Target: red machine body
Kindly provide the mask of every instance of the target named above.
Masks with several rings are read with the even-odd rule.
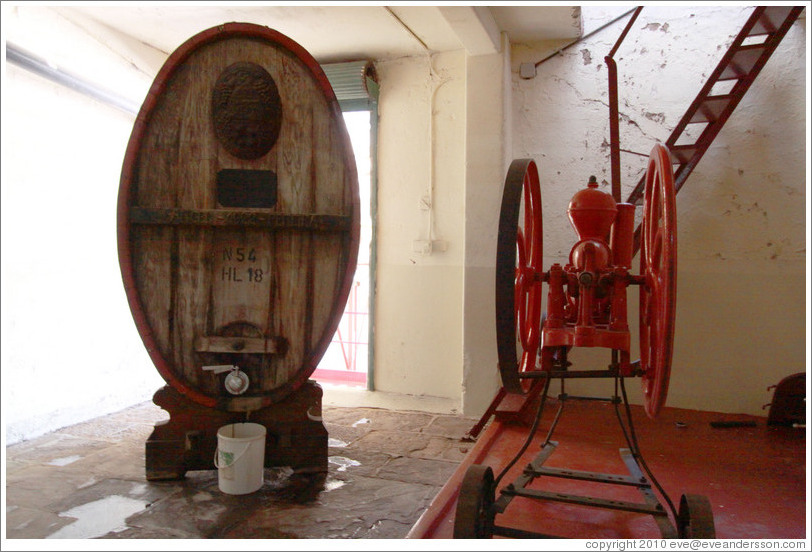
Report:
[[[604,347],[620,351],[620,375],[633,376],[630,360],[630,336],[626,313],[627,287],[631,281],[629,271],[633,242],[634,205],[617,203],[610,194],[599,190],[595,177],[591,177],[587,187],[574,194],[568,208],[569,219],[578,236],[578,240],[572,248],[567,265],[553,264],[545,278],[548,284],[547,318],[543,326],[541,340],[541,369],[552,370],[554,347]]]
[[[640,229],[635,231],[635,205],[615,200],[616,194],[601,191],[594,176],[585,187],[574,194],[568,208],[568,215],[578,238],[572,248],[566,265],[555,263],[547,271],[543,269],[542,209],[537,166],[532,159],[519,159],[512,163],[505,182],[497,245],[496,280],[496,323],[499,364],[503,388],[484,417],[489,416],[506,393],[529,394],[534,382],[554,377],[622,377],[641,376],[645,412],[653,419],[665,403],[670,375],[676,307],[676,207],[671,155],[664,145],[656,144],[651,151],[645,178],[645,191]],[[612,360],[607,371],[568,371],[567,353],[571,347],[600,347],[612,350]],[[631,361],[631,339],[627,315],[627,294],[630,284],[639,287],[639,361]],[[640,251],[639,274],[631,274],[632,259],[638,244]],[[543,284],[548,285],[546,316],[542,316]]]

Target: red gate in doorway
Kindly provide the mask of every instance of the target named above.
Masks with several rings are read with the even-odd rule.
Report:
[[[367,289],[359,278],[360,274],[368,274],[369,264],[358,263],[355,280],[351,288],[346,307],[336,332],[319,366],[313,374],[314,379],[322,383],[345,385],[353,387],[365,387],[367,383],[369,316]]]

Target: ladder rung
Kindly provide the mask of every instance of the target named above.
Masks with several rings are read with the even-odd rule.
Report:
[[[673,164],[687,163],[694,156],[698,149],[696,144],[688,144],[690,145],[670,146],[670,151]]]
[[[751,71],[758,61],[765,50],[765,44],[754,44],[756,45],[743,46],[739,47],[717,80],[723,80],[738,79],[744,77]]]
[[[712,96],[705,98],[698,107],[695,113],[689,121],[689,123],[693,123],[714,122],[718,120],[720,114],[726,109],[735,96],[728,94],[729,95]]]
[[[793,6],[768,6],[764,11],[747,35],[750,36],[761,34],[768,34],[776,31],[783,21],[789,16]]]

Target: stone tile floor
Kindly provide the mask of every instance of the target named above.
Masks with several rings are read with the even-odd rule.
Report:
[[[323,418],[329,433],[329,470],[326,476],[294,475],[289,468],[265,469],[265,485],[254,494],[235,496],[219,491],[217,471],[192,471],[181,481],[147,482],[144,473],[144,446],[155,422],[167,418],[167,414],[149,401],[108,416],[82,423],[6,448],[6,538],[15,539],[104,538],[108,539],[279,538],[349,539],[403,538],[473,445],[460,440],[476,420],[459,416],[372,408],[323,407]]]

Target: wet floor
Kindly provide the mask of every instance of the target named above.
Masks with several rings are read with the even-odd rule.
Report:
[[[265,469],[263,487],[248,495],[228,495],[219,490],[217,471],[192,471],[181,481],[147,482],[144,473],[144,444],[154,424],[168,415],[150,402],[6,448],[6,538],[88,539],[195,538],[403,538],[456,468],[472,445],[460,439],[476,420],[468,418],[411,411],[324,406],[323,419],[329,433],[328,474],[300,475],[287,468]]]

